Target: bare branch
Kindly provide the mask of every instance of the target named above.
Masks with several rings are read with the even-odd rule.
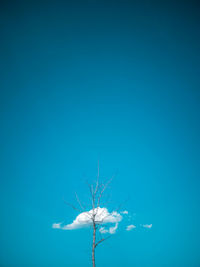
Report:
[[[103,197],[105,191],[108,187],[114,177],[114,175],[104,184],[99,182],[99,160],[98,163],[98,168],[96,181],[90,184],[87,180],[85,182],[87,185],[89,189],[90,193],[90,198],[92,206],[89,211],[86,211],[85,205],[80,200],[76,192],[75,193],[76,199],[79,205],[79,207],[78,208],[72,204],[64,200],[65,204],[69,206],[75,210],[82,213],[84,212],[87,216],[89,220],[86,221],[92,226],[93,230],[92,254],[92,259],[93,267],[95,267],[95,250],[97,246],[106,240],[112,236],[102,237],[100,231],[98,231],[100,240],[96,242],[97,229],[98,230],[102,224],[106,223],[105,220],[108,217],[112,215],[110,213],[103,217],[105,218],[103,218],[98,221],[95,219],[99,219],[97,217],[101,218],[102,215],[105,210],[104,208],[102,212],[100,212],[98,208],[102,205],[102,195]],[[110,198],[106,199],[106,203],[110,200],[108,199]]]
[[[88,184],[90,183],[86,180],[85,182],[89,188],[91,194],[92,196],[92,191],[91,184]]]
[[[79,211],[80,212],[82,211],[80,210],[72,204],[64,200],[66,199],[63,198],[64,203],[69,206],[75,210]]]
[[[77,211],[81,213],[83,212],[72,204],[68,202],[65,201],[63,197],[63,199],[64,203],[72,208]],[[82,211],[88,216],[88,220],[89,218],[92,222],[93,216],[93,215],[86,211]]]
[[[120,204],[119,205],[116,210],[117,211],[118,211],[123,207],[125,203],[127,203],[130,198],[129,196],[126,200],[125,200]]]
[[[98,162],[98,172],[97,176],[96,187],[94,192],[95,196],[97,192],[99,187],[99,159]]]
[[[98,162],[98,176],[97,176],[99,179],[99,159]]]
[[[113,177],[109,180],[108,181],[104,186],[103,184],[103,188],[100,193],[98,197],[97,207],[99,207],[101,199],[103,193],[114,178],[114,176],[111,176]]]
[[[95,244],[95,248],[101,243],[111,237],[112,236],[107,236],[109,237],[103,238]]]
[[[86,208],[83,206],[76,192],[75,193],[75,194],[77,201],[79,204],[79,205],[84,212]]]

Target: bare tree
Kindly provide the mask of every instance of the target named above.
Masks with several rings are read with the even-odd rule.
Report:
[[[77,194],[78,193],[75,193],[76,199],[79,205],[79,208],[78,208],[64,200],[66,204],[70,206],[74,209],[80,212],[83,212],[88,215],[88,219],[91,224],[93,230],[92,243],[92,266],[94,267],[96,266],[95,259],[95,251],[98,245],[106,240],[111,236],[103,237],[105,238],[101,237],[98,241],[97,238],[97,231],[99,227],[104,221],[106,217],[104,215],[103,219],[99,219],[99,218],[101,214],[98,213],[100,209],[100,205],[102,204],[102,198],[104,194],[106,189],[113,179],[113,177],[110,179],[105,183],[101,183],[99,180],[99,161],[98,163],[98,169],[97,178],[95,182],[91,184],[87,182],[86,182],[89,188],[91,205],[92,207],[92,212],[88,212],[85,207],[80,200]],[[111,214],[107,215],[110,216],[110,215]]]

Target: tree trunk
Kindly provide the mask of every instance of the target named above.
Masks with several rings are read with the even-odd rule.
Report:
[[[96,226],[94,222],[93,223],[93,237],[92,252],[92,261],[93,267],[95,267],[95,248],[96,234]]]

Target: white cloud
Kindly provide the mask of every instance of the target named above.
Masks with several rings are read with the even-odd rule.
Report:
[[[145,228],[150,228],[148,229],[152,228],[152,224],[143,224],[142,226]]]
[[[52,228],[56,229],[60,229],[61,227],[60,228],[61,223],[54,223],[52,226]]]
[[[105,227],[101,227],[99,230],[99,232],[103,234],[106,233],[115,234],[118,227],[118,223],[116,223],[114,227],[110,227],[109,229],[105,229]]]
[[[115,227],[111,227],[109,230],[109,233],[114,233],[116,230],[118,226],[118,221],[119,223],[122,219],[122,216],[118,213],[115,211],[109,213],[107,209],[98,207],[97,209],[91,210],[87,212],[80,213],[72,223],[62,226],[60,224],[56,223],[51,226],[54,228],[65,230],[69,230],[81,228],[90,226],[91,224],[92,226],[92,217],[94,213],[95,215],[95,221],[97,224],[114,223],[116,224]]]
[[[128,212],[129,211],[125,210],[120,213],[124,214],[128,214]]]
[[[133,225],[128,225],[126,228],[127,231],[131,231],[132,229],[136,228],[136,226],[132,224]]]
[[[118,227],[118,223],[116,223],[114,227],[110,227],[109,230],[110,235],[111,234],[115,234]]]
[[[108,233],[108,231],[109,230],[105,229],[105,227],[101,227],[99,230],[100,233]]]

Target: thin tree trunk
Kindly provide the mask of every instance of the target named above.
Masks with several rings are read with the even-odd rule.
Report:
[[[93,223],[93,237],[92,252],[92,259],[93,267],[95,267],[95,248],[96,234],[96,226],[94,222]]]

